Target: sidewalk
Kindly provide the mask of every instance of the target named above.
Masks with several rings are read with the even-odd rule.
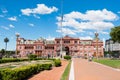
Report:
[[[68,63],[68,61],[64,60],[62,60],[62,66],[60,67],[53,67],[52,70],[46,70],[41,72],[36,75],[35,75],[29,79],[27,80],[60,80],[61,77]]]
[[[74,72],[75,70],[74,74],[75,72],[74,76],[75,74],[75,79],[73,80],[120,80],[120,71],[117,71],[111,68],[106,67],[102,65],[97,64],[94,62],[88,62],[87,60],[75,58],[73,59],[74,65]]]

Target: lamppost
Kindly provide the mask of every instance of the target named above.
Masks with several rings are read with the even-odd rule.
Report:
[[[96,31],[95,35],[96,43],[96,50],[97,54],[96,52],[97,61],[98,59],[98,55],[99,57],[98,52],[98,39],[99,41],[98,35],[99,35]]]
[[[18,52],[17,54],[18,48],[17,47],[18,45],[17,40],[18,42],[18,37],[21,35],[18,33],[16,33],[16,52],[15,52],[17,56]]]
[[[45,57],[46,53],[46,39],[43,40],[44,48],[44,52],[42,56],[43,57]]]

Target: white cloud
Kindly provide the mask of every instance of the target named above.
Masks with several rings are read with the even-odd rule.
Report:
[[[120,11],[117,12],[120,13]]]
[[[24,9],[21,9],[22,14],[25,15],[30,16],[32,14],[51,14],[52,12],[56,12],[58,9],[57,8],[53,6],[54,7],[49,7],[44,4],[37,4],[37,7],[32,9],[28,8]]]
[[[109,33],[110,32],[100,31],[99,32],[99,33],[108,35]]]
[[[8,26],[11,28],[15,28],[15,26],[11,24]]]
[[[76,35],[76,31],[74,30],[72,30],[68,28],[62,28],[62,30],[60,29],[55,31],[61,33],[64,35],[68,35],[68,34],[72,35]]]
[[[72,12],[68,14],[65,14],[63,17],[63,21],[62,23],[63,27],[72,28],[76,30],[77,33],[80,29],[80,31],[91,30],[99,31],[100,29],[100,31],[109,29],[115,26],[114,25],[112,22],[113,21],[117,20],[118,18],[118,16],[114,13],[110,11],[106,10],[108,9],[104,9],[102,10],[89,10],[84,13],[79,12],[75,11]],[[57,23],[58,26],[60,26],[60,22],[61,18],[59,17],[57,17],[58,22]]]
[[[0,17],[4,17],[4,15],[0,15]]]
[[[35,25],[31,23],[27,24],[32,27]]]
[[[0,27],[6,30],[9,30],[9,28],[5,26],[2,26]]]
[[[86,37],[78,37],[82,40],[90,40],[88,39],[92,40],[93,38],[89,36],[84,36]]]
[[[105,9],[101,10],[89,10],[84,13],[79,12],[75,11],[72,12],[68,14],[65,14],[64,17],[65,20],[70,19],[79,19],[83,21],[112,21],[117,19],[119,17],[114,13],[113,12],[106,10],[108,9]]]
[[[92,32],[88,32],[88,35],[92,35],[91,36],[95,34]]]
[[[23,15],[20,14],[17,16],[21,17]]]
[[[25,15],[29,16],[32,12],[32,10],[28,8],[26,9],[21,9],[22,14]]]
[[[34,14],[33,16],[38,19],[40,19],[40,17]]]
[[[50,35],[45,39],[50,40],[54,40],[55,38],[56,37],[51,37]]]
[[[2,13],[7,13],[8,12],[6,8],[1,9],[2,11]]]
[[[8,20],[15,21],[17,21],[17,17],[15,16],[11,17],[9,17]]]

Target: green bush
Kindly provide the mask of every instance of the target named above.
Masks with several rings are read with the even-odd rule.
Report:
[[[52,64],[31,64],[33,65],[23,66],[18,68],[12,69],[4,69],[0,71],[0,80],[23,80],[34,74],[39,72],[43,70],[50,70],[52,66]]]
[[[2,76],[1,73],[1,69],[0,71],[0,80],[1,80]]]
[[[28,57],[30,60],[35,60],[37,57],[37,55],[33,54],[29,54]]]
[[[56,59],[54,58],[48,58],[48,60],[50,60],[54,61]]]
[[[71,58],[71,56],[67,55],[63,57],[65,58],[63,59],[70,60]]]
[[[28,59],[18,58],[4,58],[0,59],[0,63],[3,63],[14,62],[26,61],[31,60],[46,60],[46,58],[39,58],[33,57]],[[54,62],[55,59],[48,58],[50,59],[47,60],[53,60]],[[32,54],[32,56],[33,56],[33,55]],[[36,55],[35,54],[35,56],[36,56]]]
[[[61,60],[60,59],[56,59],[55,61],[54,59],[54,63],[56,67],[62,66],[61,65]]]
[[[52,66],[52,64],[43,64],[42,66],[44,70],[50,70]]]
[[[15,58],[4,58],[0,60],[0,63],[12,62],[16,62],[21,61],[19,59]]]
[[[17,62],[24,61],[28,61],[28,59],[24,59],[12,58],[2,58],[1,60],[0,58],[0,63],[4,63],[11,62]]]

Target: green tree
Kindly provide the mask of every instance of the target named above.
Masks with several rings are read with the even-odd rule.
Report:
[[[112,28],[110,33],[111,39],[115,42],[119,42],[120,44],[120,26],[115,26],[117,27]],[[119,51],[119,55],[118,53],[120,59],[120,49]]]
[[[118,26],[113,28],[112,28],[110,33],[111,39],[115,42],[120,42],[120,26]]]
[[[1,52],[3,56],[5,52],[5,50],[4,49],[1,49],[0,54]]]
[[[4,39],[5,45],[5,53],[6,55],[7,45],[8,41],[9,43],[9,39],[7,37]]]

